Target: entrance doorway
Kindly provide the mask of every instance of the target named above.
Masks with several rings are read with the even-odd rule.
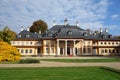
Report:
[[[61,46],[60,51],[60,55],[63,55],[63,48]]]
[[[41,55],[41,48],[37,48],[37,52],[40,57]]]
[[[70,55],[70,47],[67,47],[67,55]]]
[[[75,49],[75,54],[76,56],[78,51],[76,47]]]
[[[93,55],[96,55],[96,49],[93,49]]]

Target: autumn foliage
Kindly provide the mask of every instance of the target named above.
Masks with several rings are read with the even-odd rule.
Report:
[[[35,20],[30,28],[30,32],[35,32],[39,33],[39,31],[42,31],[40,32],[45,33],[47,29],[48,28],[47,23],[42,20],[37,20],[36,22]]]
[[[2,41],[0,41],[0,62],[9,61],[15,61],[20,60],[20,54],[17,50],[16,47],[13,47],[7,43]]]

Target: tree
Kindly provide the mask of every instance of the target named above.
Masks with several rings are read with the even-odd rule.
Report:
[[[1,32],[0,30],[0,41],[4,41],[10,44],[10,41],[15,39],[16,35],[16,33],[8,28],[9,27],[5,27]]]
[[[30,28],[30,32],[37,32],[37,34],[40,30],[42,33],[45,33],[47,29],[48,28],[47,23],[42,20],[37,20],[36,22],[35,20]]]

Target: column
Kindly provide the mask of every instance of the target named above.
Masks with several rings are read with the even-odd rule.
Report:
[[[57,47],[56,52],[57,50],[56,55],[59,55],[59,40],[57,40]]]
[[[82,46],[81,55],[83,55],[83,53],[84,41],[82,39],[81,44]]]
[[[75,39],[73,42],[73,55],[75,56],[76,55],[75,52]]]
[[[49,41],[49,49],[48,47],[49,51],[49,54],[47,55],[52,55],[51,52],[51,41]]]
[[[65,40],[65,54],[67,57],[67,40]]]

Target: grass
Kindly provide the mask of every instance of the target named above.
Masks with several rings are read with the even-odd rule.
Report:
[[[62,62],[72,62],[79,63],[92,62],[120,62],[120,58],[108,58],[104,59],[40,59],[44,61],[49,61]]]
[[[56,68],[58,67],[54,67],[52,68],[0,68],[0,80],[120,80],[120,73],[116,73],[116,72],[105,69],[103,69],[99,67],[60,67]]]

